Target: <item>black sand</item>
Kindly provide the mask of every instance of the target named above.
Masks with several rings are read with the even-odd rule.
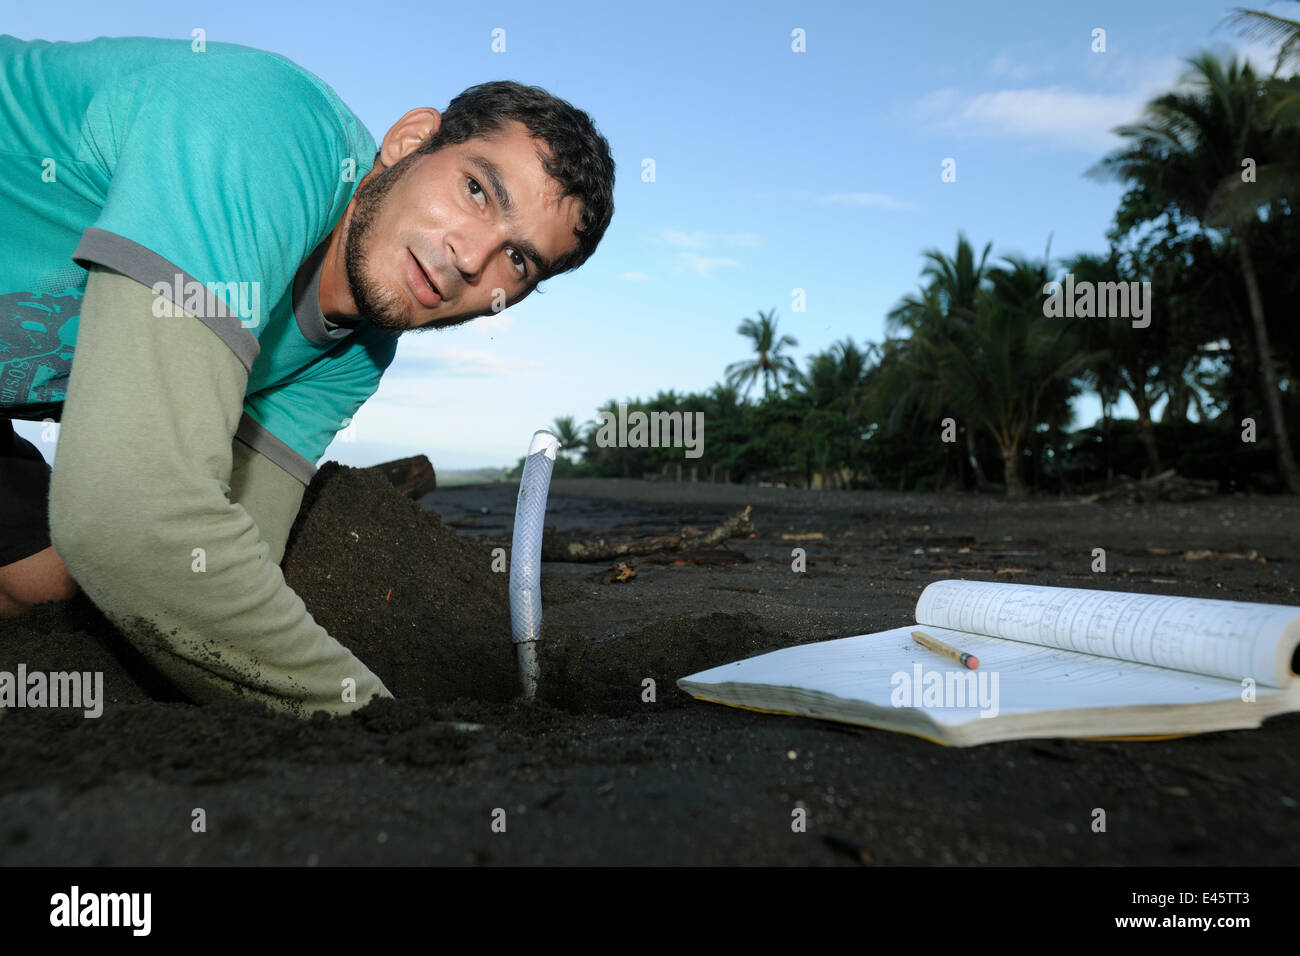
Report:
[[[455,531],[369,474],[326,466],[311,491],[283,567],[318,620],[373,668],[398,696],[347,718],[296,721],[241,704],[193,707],[156,680],[85,600],[0,622],[0,670],[104,670],[108,703],[97,721],[68,712],[8,711],[0,719],[0,864],[667,863],[857,864],[821,839],[835,832],[866,848],[877,864],[1289,864],[1300,832],[1299,714],[1270,720],[1262,729],[1147,743],[1027,741],[953,750],[900,734],[735,710],[692,701],[674,687],[675,678],[766,649],[908,624],[922,586],[942,575],[1298,604],[1300,553],[1294,535],[1300,503],[1278,498],[1226,498],[1193,505],[1085,505],[1047,500],[1018,504],[976,496],[830,492],[614,481],[558,481],[552,489],[548,521],[565,531],[663,533],[683,523],[704,527],[751,503],[759,536],[731,544],[753,560],[729,568],[642,564],[630,583],[600,584],[606,565],[545,565],[542,700],[517,702],[504,573],[494,573],[481,534],[508,536],[515,491],[506,485],[441,490],[424,500],[449,522],[473,516],[476,526]],[[1092,548],[1107,548],[1108,574],[1090,574]],[[808,572],[792,573],[790,551],[807,548]],[[792,810],[807,809],[807,833],[791,832]],[[206,811],[207,833],[191,832],[193,809]],[[1105,834],[1089,829],[1097,807],[1108,813]],[[506,811],[506,833],[490,828],[497,808]],[[646,678],[656,681],[656,702],[641,700]]]

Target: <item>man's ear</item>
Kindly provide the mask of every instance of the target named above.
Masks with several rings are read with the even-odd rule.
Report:
[[[380,146],[380,160],[384,167],[389,167],[416,150],[430,137],[436,134],[441,125],[441,115],[435,108],[423,107],[410,110],[389,130]]]

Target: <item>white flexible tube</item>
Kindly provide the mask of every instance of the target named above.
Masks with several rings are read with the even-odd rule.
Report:
[[[542,613],[540,579],[541,547],[547,497],[559,443],[555,435],[546,430],[539,430],[533,435],[525,461],[517,498],[510,563],[509,594],[513,640],[516,645],[524,697],[532,699],[535,695],[538,677],[536,642],[541,636]]]

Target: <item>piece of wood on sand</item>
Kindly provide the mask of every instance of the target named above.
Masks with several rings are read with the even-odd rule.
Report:
[[[1157,475],[1137,481],[1130,479],[1121,481],[1111,488],[1081,498],[1081,502],[1090,503],[1120,500],[1136,503],[1155,501],[1181,502],[1206,498],[1216,494],[1218,490],[1218,481],[1188,478],[1180,475],[1172,468]]]
[[[699,551],[715,547],[729,539],[752,536],[757,532],[750,518],[752,508],[748,506],[703,534],[691,527],[672,534],[623,539],[589,538],[572,538],[555,534],[544,535],[542,545],[542,560],[547,561],[570,562],[595,562],[665,551]]]
[[[391,482],[402,494],[417,500],[437,489],[436,472],[429,459],[424,454],[371,466],[366,470],[379,474]]]

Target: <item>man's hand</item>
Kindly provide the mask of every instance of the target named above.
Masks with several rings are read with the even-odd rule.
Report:
[[[0,568],[0,618],[19,616],[38,603],[68,600],[76,594],[78,587],[52,545],[26,558]]]

